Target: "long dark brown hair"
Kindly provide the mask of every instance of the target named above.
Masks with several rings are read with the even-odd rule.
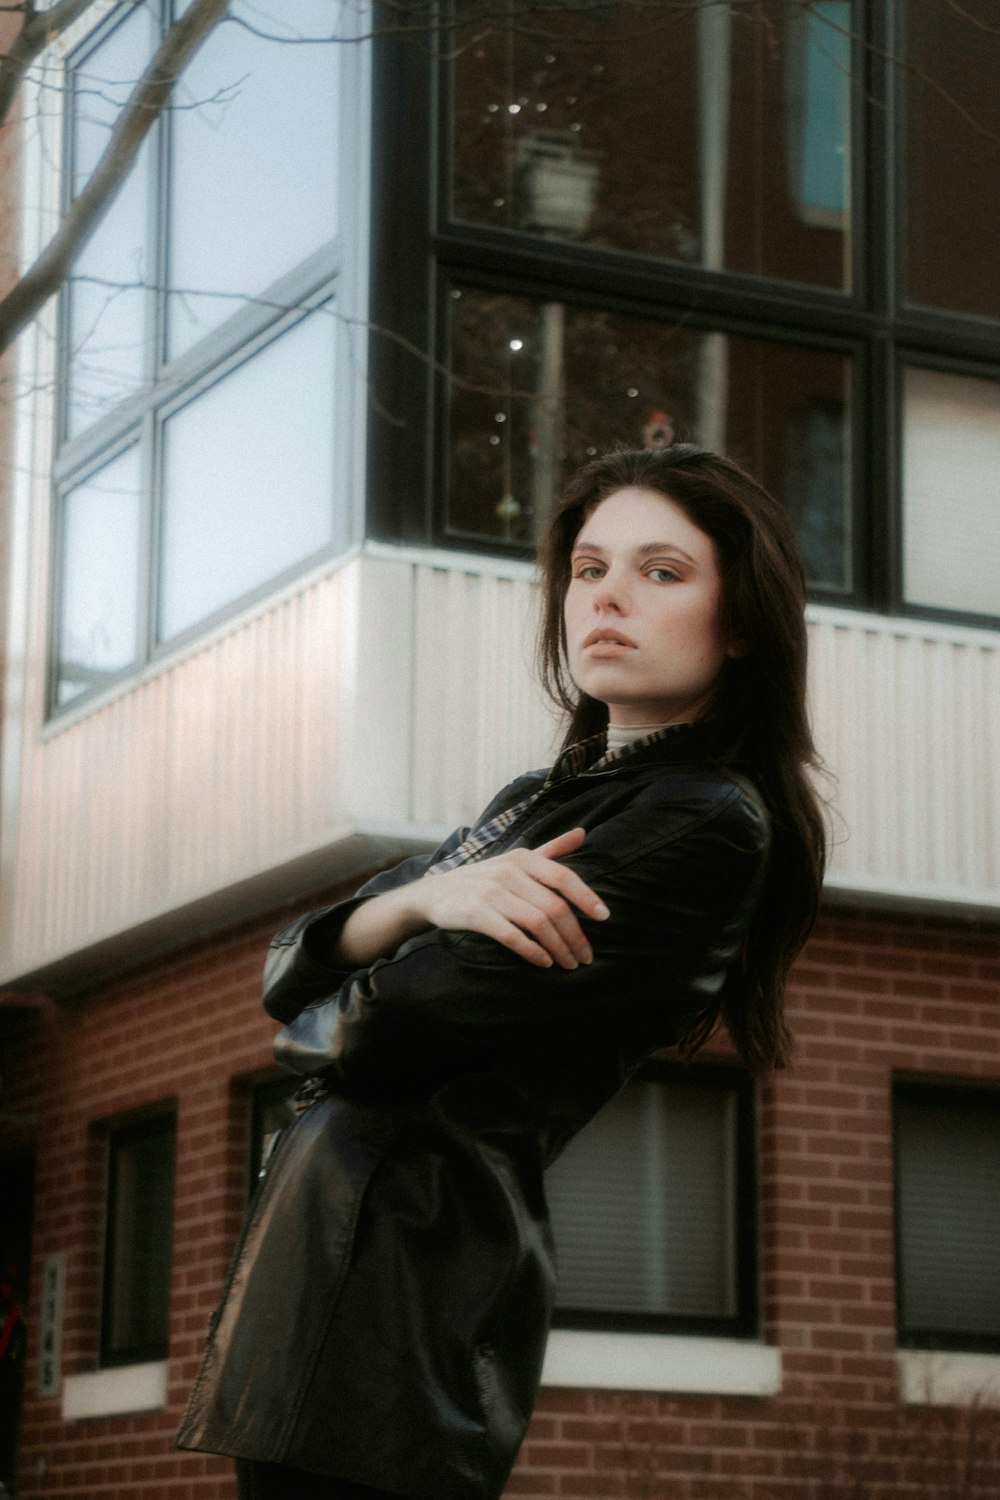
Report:
[[[689,1052],[704,1044],[721,1015],[742,1058],[755,1072],[785,1065],[791,1042],[782,1007],[788,972],[816,920],[827,843],[820,800],[807,772],[818,767],[806,706],[805,583],[792,529],[783,508],[748,474],[732,460],[689,444],[677,444],[662,450],[618,450],[585,466],[571,480],[539,551],[544,586],[538,657],[543,683],[568,718],[564,748],[606,728],[608,707],[578,690],[568,674],[564,605],[571,574],[571,550],[587,517],[602,500],[625,487],[638,487],[669,498],[714,542],[722,583],[722,627],[726,639],[740,643],[740,655],[727,658],[704,716],[709,757],[723,768],[751,782],[768,810],[772,826],[772,844],[764,884],[744,949],[742,972],[724,990],[718,1010],[702,1017],[686,1044]]]

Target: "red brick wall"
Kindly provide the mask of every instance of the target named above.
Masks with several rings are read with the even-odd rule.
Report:
[[[824,919],[796,969],[790,1013],[798,1044],[794,1066],[762,1090],[761,1157],[764,1334],[783,1350],[784,1390],[775,1400],[545,1393],[509,1494],[668,1500],[917,1500],[985,1500],[1000,1495],[1000,1414],[924,1408],[900,1411],[896,1395],[890,1088],[894,1070],[1000,1080],[1000,945],[996,933],[934,922],[845,913]]]
[[[825,918],[797,969],[791,1011],[799,1046],[795,1066],[762,1090],[761,1153],[765,1335],[784,1352],[784,1390],[775,1400],[544,1391],[526,1447],[509,1486],[509,1495],[644,1500],[990,1500],[1000,1493],[1000,1419],[991,1413],[945,1409],[900,1410],[896,1396],[889,1084],[894,1070],[1000,1079],[1000,943],[995,932],[936,921],[836,912]],[[11,1057],[14,1092],[4,1108],[34,1108],[40,1116],[34,1266],[47,1254],[68,1251],[63,1369],[68,1374],[94,1368],[97,1334],[103,1147],[94,1124],[167,1100],[177,1101],[178,1180],[173,1279],[170,1411],[64,1425],[57,1401],[36,1399],[33,1342],[22,1434],[22,1500],[231,1500],[233,1489],[226,1461],[172,1452],[170,1445],[237,1229],[245,1181],[246,1098],[238,1083],[268,1068],[270,1028],[257,1009],[262,950],[281,914],[101,987],[98,993],[60,1005]]]

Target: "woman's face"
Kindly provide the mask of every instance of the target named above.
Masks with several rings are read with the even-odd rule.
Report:
[[[736,654],[724,637],[721,626],[721,581],[714,542],[672,501],[656,491],[627,486],[606,497],[586,518],[572,550],[572,571],[564,608],[570,674],[579,689],[608,705],[610,723],[621,725],[669,724],[692,720],[703,714],[727,655]]]

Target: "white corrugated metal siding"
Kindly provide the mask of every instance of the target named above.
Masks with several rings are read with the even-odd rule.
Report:
[[[60,727],[42,731],[41,684],[34,681],[25,703],[19,797],[6,811],[1,977],[7,984],[52,962],[285,864],[311,850],[331,850],[330,874],[335,874],[337,843],[357,834],[425,838],[474,816],[497,788],[519,771],[549,760],[555,723],[532,677],[534,589],[526,567],[374,546],[335,569],[307,580]],[[847,893],[987,910],[1000,907],[997,746],[1000,741],[1000,635],[816,608],[810,612],[813,698],[819,744],[835,782],[832,886]]]

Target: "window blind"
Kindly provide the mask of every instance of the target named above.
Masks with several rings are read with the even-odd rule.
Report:
[[[634,1081],[576,1137],[548,1174],[547,1184],[558,1256],[558,1308],[569,1310],[726,1317],[737,1313],[736,1221],[736,1155],[737,1115],[735,1091],[722,1087],[680,1086],[670,1080]]]

